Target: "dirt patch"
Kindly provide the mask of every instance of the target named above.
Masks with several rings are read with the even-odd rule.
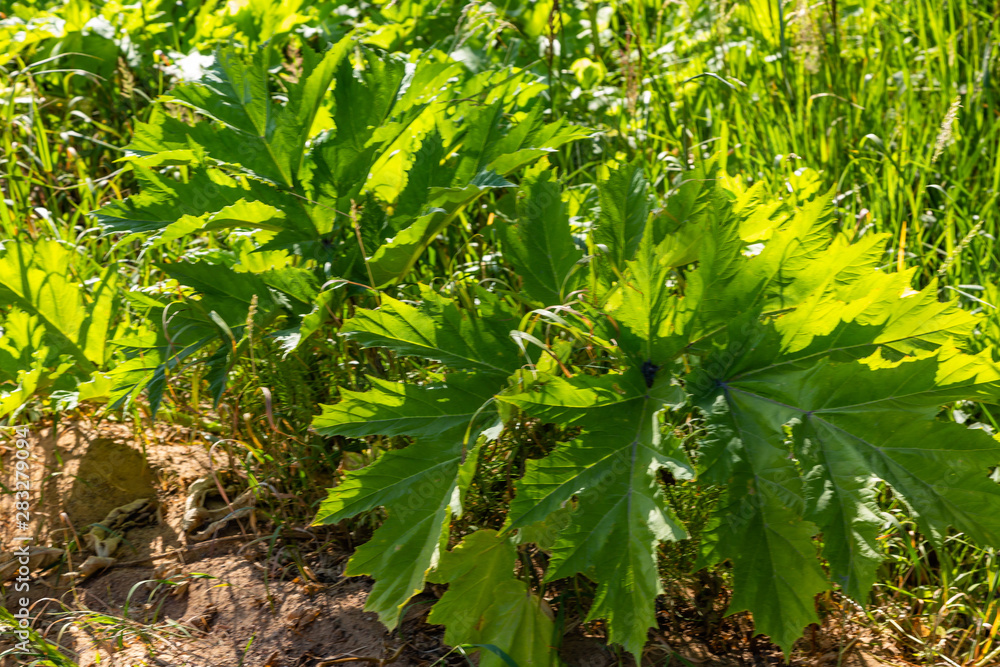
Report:
[[[148,664],[201,667],[314,665],[322,659],[354,655],[381,659],[394,655],[406,642],[390,634],[373,614],[362,611],[371,582],[341,575],[347,556],[321,544],[321,536],[301,532],[292,539],[272,540],[273,526],[257,521],[243,521],[203,544],[189,543],[181,529],[186,487],[196,479],[217,473],[224,461],[211,462],[207,442],[163,439],[162,434],[147,434],[153,446],[136,448],[130,428],[107,423],[99,429],[83,422],[58,431],[42,430],[33,439],[32,487],[42,491],[33,509],[31,531],[38,543],[64,546],[106,517],[111,510],[144,497],[158,501],[158,515],[153,524],[129,529],[117,554],[119,564],[70,587],[59,576],[80,566],[81,554],[67,551],[61,563],[33,582],[30,593],[38,631],[65,650],[81,666],[100,665],[127,666]],[[0,528],[0,539],[5,550],[12,535],[12,499],[5,495],[0,502],[6,522]],[[436,659],[447,652],[437,640],[426,655]],[[402,654],[388,665],[424,664]],[[14,592],[7,586],[3,605],[14,608]]]
[[[129,620],[148,629],[145,643],[134,637],[132,645],[115,651],[115,633],[129,635],[129,626],[103,629],[82,615],[78,626],[90,630],[88,637],[70,646],[80,654],[79,665],[139,665],[143,659],[155,658],[158,664],[201,666],[244,665],[313,665],[318,659],[353,654],[382,658],[396,647],[375,616],[362,610],[369,586],[363,581],[345,581],[339,586],[316,590],[295,582],[272,581],[266,583],[256,564],[234,553],[205,557],[172,569],[167,577],[148,568],[115,568],[78,587],[76,605],[124,615],[127,606]],[[409,665],[405,660],[386,664]],[[103,633],[104,641],[92,642]]]
[[[176,492],[186,477],[190,478],[211,469],[205,443],[157,442],[146,450],[136,446],[131,429],[121,424],[104,423],[100,429],[82,421],[59,429],[47,428],[30,434],[32,463],[28,471],[33,492],[30,531],[37,543],[50,542],[61,544],[71,541],[74,530],[83,534],[91,524],[99,522],[113,509],[142,498],[155,499],[159,496]],[[13,498],[5,493],[0,498],[0,541],[5,542],[14,532]],[[9,450],[4,457],[5,465],[11,461]]]

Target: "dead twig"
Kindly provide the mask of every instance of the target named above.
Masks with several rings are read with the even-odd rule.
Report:
[[[205,542],[197,543],[180,548],[167,551],[159,554],[155,554],[136,560],[117,563],[116,566],[133,566],[146,564],[152,561],[170,557],[175,555],[188,553],[209,548],[216,545],[244,540],[252,536],[237,535],[213,539]]]
[[[336,658],[329,658],[321,660],[317,663],[316,667],[328,667],[332,665],[346,663],[354,661],[371,663],[384,667],[396,661],[400,656],[405,647],[409,644],[404,643],[397,649],[393,655],[387,658],[380,658],[365,656],[347,656]]]

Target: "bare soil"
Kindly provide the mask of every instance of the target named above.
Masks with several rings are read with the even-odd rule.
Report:
[[[342,542],[308,527],[276,530],[263,514],[230,526],[206,543],[190,543],[181,528],[187,485],[212,473],[223,479],[231,463],[218,447],[210,460],[208,444],[179,428],[136,435],[122,424],[104,423],[99,426],[81,422],[33,433],[32,487],[40,491],[32,509],[32,531],[39,545],[65,546],[115,509],[138,499],[152,499],[159,505],[153,524],[129,529],[114,566],[82,580],[66,581],[65,573],[77,570],[85,554],[67,552],[58,565],[37,574],[31,585],[35,628],[51,642],[60,645],[80,666],[259,667],[311,667],[346,663],[402,666],[459,665],[470,662],[442,643],[443,629],[424,622],[438,591],[431,587],[409,605],[400,628],[391,633],[363,606],[372,581],[341,574],[349,554]],[[666,608],[662,628],[652,631],[644,665],[738,666],[783,664],[780,652],[763,639],[753,639],[749,619],[734,616],[709,636],[690,623],[668,622]],[[791,658],[791,665],[862,667],[904,664],[862,626],[831,613],[825,626],[807,634]],[[600,629],[569,617],[559,653],[569,666],[592,667],[633,664],[630,658],[617,655],[600,639]],[[0,495],[0,550],[9,550],[14,533],[12,497]],[[4,606],[13,609],[14,591],[4,586]],[[6,472],[12,459],[8,450],[3,457]],[[0,667],[18,665],[9,658]],[[0,652],[11,646],[0,641]]]

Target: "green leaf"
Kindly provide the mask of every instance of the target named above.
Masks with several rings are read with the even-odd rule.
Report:
[[[219,141],[219,135],[211,132],[209,123],[177,127],[183,134],[171,138],[171,143],[183,143],[182,138],[204,148],[206,153],[224,161],[238,162],[257,175],[284,186],[293,186],[302,162],[305,145],[317,111],[350,44],[350,40],[345,38],[320,59],[304,46],[304,64],[309,66],[301,80],[289,87],[287,104],[281,107],[271,98],[268,71],[272,48],[258,49],[249,63],[234,50],[224,50],[217,53],[213,64],[199,81],[177,87],[169,94],[172,101],[189,106],[201,115],[221,123],[239,137],[239,151],[232,151],[232,144]],[[146,151],[153,147],[138,143],[135,150]],[[154,147],[159,151],[166,147],[162,143]]]
[[[570,232],[567,209],[561,198],[561,189],[551,169],[529,176],[522,185],[519,195],[517,224],[509,228],[504,227],[504,254],[522,278],[524,289],[528,296],[546,306],[565,303],[568,294],[574,290],[580,282],[579,263],[584,253],[576,246]]]
[[[856,599],[865,600],[881,558],[875,542],[881,514],[875,501],[875,482],[884,480],[911,509],[923,531],[939,539],[951,525],[984,544],[1000,543],[1000,524],[995,509],[1000,501],[1000,486],[989,480],[986,472],[1000,460],[1000,445],[984,432],[934,420],[939,405],[960,397],[994,399],[1000,386],[1000,372],[990,360],[961,354],[947,348],[888,362],[879,353],[863,360],[838,362],[817,352],[843,354],[848,347],[892,353],[911,326],[901,326],[915,304],[932,305],[918,298],[897,298],[895,311],[883,312],[879,325],[855,325],[848,339],[842,329],[814,340],[809,353],[781,346],[780,327],[772,325],[751,336],[744,351],[731,345],[727,354],[738,353],[728,364],[707,364],[702,377],[692,378],[690,386],[709,388],[700,400],[708,412],[711,436],[703,445],[704,479],[729,488],[729,503],[722,513],[722,529],[717,548],[722,556],[734,559],[736,589],[733,606],[752,609],[757,627],[788,651],[806,625],[817,620],[810,596],[824,587],[810,538],[820,529],[834,580]],[[915,320],[932,338],[951,318],[947,308],[932,308],[940,314],[930,322]],[[796,575],[785,582],[784,572]]]
[[[439,361],[455,369],[472,371],[505,377],[521,366],[522,360],[508,336],[509,331],[517,326],[518,318],[510,309],[495,300],[491,304],[487,292],[480,292],[483,301],[477,315],[457,308],[455,304],[424,287],[422,304],[416,307],[384,295],[380,309],[358,311],[353,318],[344,323],[341,334],[365,347],[381,346],[391,349],[402,355],[410,355]]]
[[[334,405],[321,405],[322,413],[314,419],[313,426],[320,434],[330,436],[362,437],[368,435],[432,437],[446,431],[469,428],[483,412],[483,406],[492,399],[491,385],[480,377],[460,378],[451,374],[446,384],[418,386],[407,383],[390,382],[371,377],[372,388],[364,393],[341,389],[341,402]]]
[[[426,573],[435,566],[442,550],[446,547],[449,521],[461,514],[461,499],[468,485],[471,472],[463,469],[463,461],[473,466],[476,459],[473,442],[479,433],[453,429],[435,437],[419,440],[405,449],[389,451],[370,466],[348,474],[340,485],[330,490],[329,497],[322,503],[314,524],[330,524],[380,506],[387,506],[388,519],[375,533],[370,541],[359,547],[351,558],[345,572],[347,576],[369,575],[377,580],[366,602],[366,610],[377,612],[383,623],[392,628],[398,623],[401,611],[410,598],[423,590]]]
[[[626,271],[619,288],[608,300],[605,309],[619,324],[618,343],[634,366],[641,366],[645,361],[661,367],[673,356],[670,337],[675,323],[674,294],[668,283],[671,273],[671,266],[663,259],[662,246],[653,246],[652,235],[647,235],[642,240],[635,258],[626,262]]]
[[[674,349],[695,345],[724,330],[737,312],[751,318],[767,313],[780,313],[799,306],[803,300],[826,285],[851,281],[861,274],[874,272],[877,257],[872,250],[885,240],[881,237],[873,237],[858,245],[865,250],[859,253],[853,247],[845,252],[845,245],[830,245],[829,219],[831,198],[827,196],[816,200],[797,212],[794,217],[774,233],[759,255],[749,257],[744,254],[746,244],[739,234],[739,219],[733,215],[730,206],[718,198],[712,200],[715,207],[708,219],[709,227],[703,237],[698,268],[690,274],[684,298],[678,301],[674,318]]]
[[[75,253],[56,241],[50,240],[31,244],[20,242],[9,242],[3,245],[3,254],[0,258],[0,294],[7,303],[32,316],[44,327],[46,335],[56,349],[72,356],[81,372],[90,373],[104,364],[107,358],[106,338],[112,315],[116,278],[114,266],[107,268],[89,293],[81,284],[72,281]]]
[[[419,149],[414,156],[412,166],[407,176],[407,183],[400,193],[396,208],[396,217],[403,219],[420,217],[432,191],[449,186],[453,179],[453,171],[442,164],[445,159],[445,148],[439,131],[435,128],[424,137]]]
[[[593,232],[594,243],[602,246],[603,257],[618,275],[625,271],[625,263],[634,256],[645,229],[649,212],[648,187],[641,164],[637,162],[630,165],[623,165],[610,173],[608,180],[601,183],[599,188],[600,206],[600,215]]]
[[[256,297],[258,317],[262,319],[271,315],[285,304],[268,287],[262,276],[236,272],[227,266],[202,262],[179,262],[157,265],[163,272],[183,285],[195,289],[202,297],[198,300],[188,300],[184,303],[185,309],[195,319],[207,324],[210,312],[217,312],[231,329],[246,325],[252,303]]]
[[[369,261],[369,269],[372,273],[376,288],[384,286],[407,274],[427,247],[465,208],[491,189],[514,187],[512,183],[492,172],[482,172],[465,187],[441,188],[431,195],[431,212],[422,216],[374,251]]]
[[[40,357],[44,343],[45,330],[41,325],[37,317],[32,316],[16,308],[8,311],[3,321],[2,334],[0,338],[0,381],[14,381],[20,371],[31,366],[32,356]]]
[[[829,587],[817,557],[817,550],[812,538],[818,531],[815,525],[802,519],[805,506],[804,488],[786,448],[782,447],[782,425],[764,424],[747,417],[739,400],[726,402],[720,399],[709,414],[709,432],[702,446],[706,467],[705,480],[724,486],[728,492],[718,511],[718,526],[712,540],[716,559],[727,558],[733,562],[734,590],[728,612],[752,611],[756,632],[763,633],[787,652],[809,623],[818,622],[813,599],[816,594]],[[722,477],[714,466],[728,471],[728,477]]]
[[[131,232],[141,239],[149,238],[157,244],[173,241],[201,230],[207,231],[237,228],[287,230],[306,235],[314,233],[313,224],[299,199],[266,183],[252,180],[237,181],[214,169],[191,167],[187,180],[172,179],[136,164],[133,168],[142,191],[126,200],[111,203],[97,211],[96,218],[110,232]]]
[[[385,624],[394,628],[403,605],[414,595],[423,590],[425,577],[447,544],[448,522],[462,513],[461,501],[477,461],[476,440],[482,428],[496,418],[496,411],[486,409],[498,384],[495,378],[488,376],[450,377],[445,385],[418,386],[374,380],[374,388],[364,393],[342,390],[343,400],[335,406],[325,406],[322,414],[314,419],[314,425],[322,434],[361,437],[368,435],[406,435],[418,437],[415,443],[403,449],[389,451],[368,467],[349,473],[337,487],[331,489],[314,522],[332,523],[384,505],[389,517],[368,542],[356,550],[346,572],[349,576],[367,574],[377,579],[365,608],[378,613]]]
[[[436,583],[449,584],[448,590],[434,606],[428,618],[429,623],[446,625],[445,642],[453,646],[464,644],[493,645],[520,667],[549,667],[559,663],[553,648],[554,625],[546,603],[531,591],[528,585],[514,576],[514,567],[517,556],[515,546],[492,530],[479,530],[467,536],[452,551],[444,553],[429,579]],[[501,655],[489,651],[480,653],[480,667],[499,667],[508,664]]]
[[[586,136],[586,130],[560,122],[544,125],[541,105],[537,105],[520,122],[512,123],[504,115],[509,102],[500,96],[490,105],[463,105],[463,121],[455,149],[459,151],[460,158],[448,187],[432,190],[428,200],[421,205],[429,210],[372,254],[369,264],[377,286],[383,286],[404,276],[431,242],[453,222],[460,212],[492,189],[514,187],[506,178],[509,174],[537,160],[561,146]],[[432,151],[425,159],[433,160],[435,155]]]
[[[498,397],[543,420],[583,429],[578,441],[559,445],[553,453],[541,460],[530,461],[511,507],[507,530],[531,525],[546,518],[576,497],[578,506],[554,545],[546,581],[584,573],[598,583],[598,593],[587,619],[608,619],[609,640],[621,644],[638,657],[644,645],[648,628],[655,624],[655,597],[662,592],[657,565],[657,547],[661,541],[684,539],[687,533],[664,502],[657,471],[666,468],[680,478],[690,477],[691,469],[684,451],[671,435],[662,436],[659,415],[666,407],[684,401],[680,389],[662,378],[648,389],[638,370],[628,374],[574,379],[546,378],[522,394]]]

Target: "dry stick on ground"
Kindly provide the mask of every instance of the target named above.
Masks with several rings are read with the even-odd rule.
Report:
[[[116,567],[142,565],[154,560],[157,560],[180,554],[188,553],[208,548],[223,543],[233,542],[244,540],[250,536],[239,535],[235,535],[215,539],[167,551],[159,554],[155,554],[131,561],[116,563]]]
[[[236,535],[213,539],[205,542],[197,543],[176,549],[171,550],[158,554],[154,554],[135,560],[116,563],[115,567],[142,565],[154,560],[158,560],[180,554],[188,553],[209,548],[209,547],[224,543],[241,541],[251,537],[256,538],[244,546],[248,546],[261,539],[270,537],[269,535],[263,536],[256,534],[254,535]],[[311,534],[306,536],[283,533],[280,537],[286,539],[316,539]]]
[[[390,664],[398,659],[404,649],[408,644],[404,643],[397,649],[393,655],[387,658],[380,658],[364,656],[348,656],[337,658],[331,658],[320,660],[315,667],[328,667],[332,665],[345,663],[354,661],[371,663],[379,665],[379,667],[383,667]]]

